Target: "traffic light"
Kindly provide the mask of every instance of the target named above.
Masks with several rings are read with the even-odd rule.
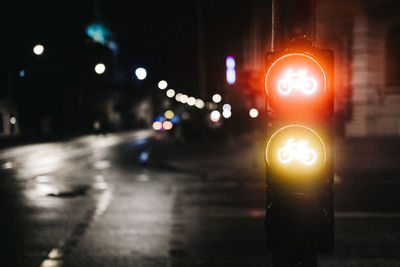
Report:
[[[266,229],[268,249],[276,252],[291,251],[306,253],[328,253],[333,251],[334,218],[333,201],[333,51],[328,49],[320,49],[310,45],[309,48],[287,50],[275,52],[266,52],[266,65],[265,86],[267,101],[267,114],[268,122],[266,147],[265,147],[267,195]]]

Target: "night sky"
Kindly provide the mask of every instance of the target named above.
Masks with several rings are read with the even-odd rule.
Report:
[[[148,68],[150,77],[157,79],[164,78],[175,82],[176,86],[189,87],[196,87],[198,83],[197,67],[198,35],[197,5],[202,6],[204,21],[204,35],[207,71],[212,72],[224,67],[224,62],[226,54],[240,51],[241,40],[243,36],[243,30],[246,25],[251,14],[251,1],[175,1],[93,1],[9,1],[5,6],[4,13],[2,17],[7,43],[5,44],[10,51],[7,61],[15,61],[15,58],[20,58],[19,62],[24,61],[31,55],[32,48],[35,42],[44,42],[48,53],[52,53],[59,58],[69,58],[79,53],[78,44],[84,33],[85,26],[91,22],[100,21],[109,27],[118,46],[118,52],[117,57],[120,71],[125,78],[133,73],[133,68],[140,65]]]

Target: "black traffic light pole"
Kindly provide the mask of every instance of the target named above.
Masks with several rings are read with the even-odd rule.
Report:
[[[272,28],[271,51],[282,51],[290,48],[294,46],[298,47],[303,45],[308,46],[315,42],[315,0],[272,0]],[[307,249],[307,244],[304,244],[304,248],[301,248],[297,251],[289,250],[275,251],[273,255],[272,262],[274,267],[292,267],[296,266],[311,267],[317,267],[317,258],[316,253]]]
[[[272,28],[271,51],[276,51],[283,50],[290,47],[292,42],[302,38],[308,39],[309,41],[314,42],[316,33],[315,28],[315,0],[272,0]]]

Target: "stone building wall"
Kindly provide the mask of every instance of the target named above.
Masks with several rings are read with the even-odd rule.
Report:
[[[387,136],[400,136],[400,83],[398,89],[387,85],[387,59],[386,52],[388,31],[400,23],[399,15],[400,11],[399,5],[395,0],[373,1],[345,1],[341,0],[337,1],[322,0],[317,3],[317,30],[318,42],[325,47],[332,47],[335,51],[335,110],[337,121],[343,125],[343,132],[346,137]]]

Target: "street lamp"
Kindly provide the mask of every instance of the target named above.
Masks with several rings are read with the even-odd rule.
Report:
[[[96,65],[94,69],[97,74],[102,74],[104,73],[106,68],[104,64],[103,63],[100,63],[96,64]]]
[[[216,103],[217,103],[221,102],[222,98],[221,95],[217,94],[214,94],[212,97],[213,102]]]
[[[145,68],[141,67],[140,67],[136,69],[135,72],[136,77],[140,80],[144,80],[147,76],[147,72]]]
[[[38,56],[43,54],[44,50],[44,46],[40,44],[36,44],[33,48],[33,50],[34,54],[38,55]]]
[[[168,84],[165,80],[161,80],[160,82],[159,80],[158,87],[159,89],[163,90],[167,88]]]
[[[258,117],[259,113],[257,109],[253,108],[249,111],[249,115],[251,118],[255,118]]]

